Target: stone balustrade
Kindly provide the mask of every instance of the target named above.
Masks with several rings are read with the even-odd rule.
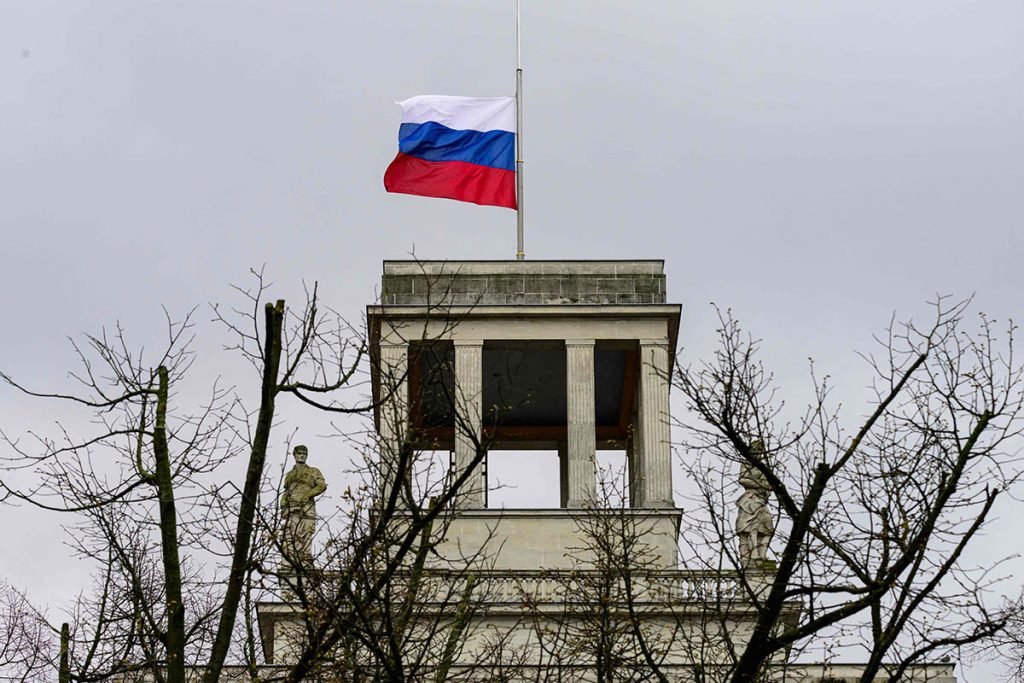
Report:
[[[519,571],[511,572],[493,571],[452,573],[434,570],[424,582],[423,598],[430,603],[432,594],[437,602],[451,602],[471,573],[475,581],[474,593],[488,606],[533,604],[537,606],[582,604],[591,599],[598,586],[605,582],[612,582],[611,594],[621,601],[627,593],[623,579],[603,576],[597,571]],[[631,576],[630,591],[636,604],[673,606],[691,603],[705,608],[708,604],[723,603],[734,604],[748,601],[750,592],[765,584],[759,574],[746,578],[752,585],[749,590],[737,574],[676,570],[653,572],[634,572]]]

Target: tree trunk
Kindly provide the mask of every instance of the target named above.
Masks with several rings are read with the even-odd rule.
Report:
[[[70,683],[69,642],[70,638],[69,627],[69,623],[62,623],[60,641],[60,654],[58,678],[59,683]]]
[[[186,635],[184,606],[182,600],[182,585],[175,501],[169,450],[166,433],[166,416],[169,388],[168,369],[162,365],[158,370],[158,378],[156,419],[153,440],[155,464],[154,478],[158,494],[162,557],[164,576],[167,627],[166,638],[166,670],[168,683],[185,683],[185,667],[184,656]]]
[[[275,412],[275,401],[278,390],[278,378],[282,346],[282,334],[285,306],[284,300],[277,300],[276,305],[266,304],[265,309],[265,323],[266,333],[263,355],[262,387],[260,408],[239,508],[231,566],[216,635],[203,679],[204,683],[215,683],[219,680],[232,637],[250,552],[251,542],[259,500],[259,492],[266,460],[267,446]]]

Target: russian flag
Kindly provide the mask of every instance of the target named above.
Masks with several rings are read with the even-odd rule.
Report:
[[[517,208],[515,174],[515,97],[477,98],[446,96],[417,96],[397,103],[402,107],[402,120],[399,133],[399,153],[385,172],[384,183],[386,191],[452,199],[480,204]]]

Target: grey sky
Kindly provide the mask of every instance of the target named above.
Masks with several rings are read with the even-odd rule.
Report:
[[[731,308],[765,344],[766,359],[783,385],[805,391],[807,356],[834,376],[855,415],[868,374],[852,351],[867,348],[892,313],[921,316],[934,293],[977,294],[977,307],[1000,319],[1020,314],[1024,248],[1024,4],[1017,0],[872,2],[844,0],[633,2],[602,0],[524,0],[526,248],[528,258],[665,258],[670,300],[684,304],[683,341],[691,358],[709,350],[715,327],[709,300]],[[161,303],[177,314],[209,301],[231,299],[229,286],[261,263],[288,299],[301,295],[301,281],[319,280],[326,300],[354,319],[373,296],[383,258],[470,258],[510,258],[514,253],[514,215],[511,211],[384,193],[380,176],[395,152],[399,110],[391,101],[417,94],[502,95],[514,90],[513,0],[240,1],[4,0],[0,12],[0,286],[6,294],[0,365],[34,386],[62,386],[73,358],[63,337],[121,321],[140,343],[157,339]],[[0,573],[35,590],[52,581],[65,596],[78,579],[61,549],[26,512],[0,508]],[[0,390],[2,425],[44,427],[63,413]],[[200,347],[212,373],[223,338],[211,333],[203,311]]]

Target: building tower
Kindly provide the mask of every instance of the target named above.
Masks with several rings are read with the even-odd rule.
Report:
[[[597,501],[595,455],[601,448],[627,451],[630,508],[651,519],[666,536],[665,561],[674,567],[676,552],[671,541],[680,516],[673,502],[669,424],[669,379],[681,307],[665,303],[665,280],[662,261],[530,261],[384,262],[380,304],[366,308],[376,362],[372,381],[376,398],[382,399],[376,422],[384,454],[398,450],[400,440],[409,437],[451,452],[453,473],[462,473],[475,458],[477,445],[486,445],[486,458],[476,466],[472,481],[458,501],[461,519],[453,529],[463,546],[480,526],[496,528],[504,542],[496,569],[551,568],[561,565],[576,517]],[[507,451],[538,450],[558,451],[561,500],[558,509],[517,511],[492,509],[487,504],[487,461]]]

